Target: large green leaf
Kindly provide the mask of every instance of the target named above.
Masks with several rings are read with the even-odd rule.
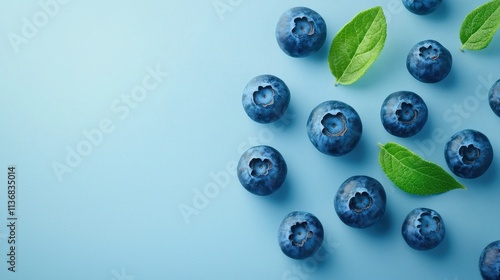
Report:
[[[440,194],[455,189],[465,189],[465,187],[461,184],[441,167],[436,164],[423,159],[405,147],[395,143],[388,143],[385,145],[380,145],[379,162],[383,170],[390,180],[398,187],[404,191],[411,194],[424,195]]]
[[[500,26],[500,0],[493,0],[477,8],[467,15],[462,24],[460,31],[460,39],[463,45],[462,44],[461,50],[467,49],[472,50],[480,50],[487,47]]]
[[[355,82],[362,77],[377,58],[383,49],[387,35],[387,22],[382,7],[378,6],[359,13],[339,31],[333,40],[330,48],[328,60],[330,69],[332,73],[336,78],[336,84],[342,84],[347,85]]]

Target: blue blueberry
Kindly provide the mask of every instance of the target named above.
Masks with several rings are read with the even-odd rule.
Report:
[[[478,131],[470,129],[465,129],[454,134],[447,142],[444,151],[445,159],[450,170],[456,175],[463,178],[476,178],[484,174],[491,164],[493,159],[493,148],[488,138],[482,133]]]
[[[408,91],[399,91],[389,95],[383,102],[380,113],[382,123],[387,132],[395,136],[406,138],[412,136],[418,133],[424,126],[428,118],[428,109],[423,99],[415,93]]]
[[[452,55],[445,47],[435,40],[426,40],[418,43],[411,49],[407,56],[406,65],[409,72],[415,79],[425,83],[435,83],[441,81],[450,73],[452,66]]]
[[[326,39],[327,29],[325,21],[318,13],[311,9],[304,7],[295,7],[284,12],[277,23],[275,35],[279,46],[286,54],[292,57],[306,57],[318,51],[323,45]]]
[[[307,121],[307,128],[308,136],[313,145],[321,152],[328,155],[337,156],[345,155],[354,149],[361,137],[362,133],[362,122],[357,112],[349,105],[340,101],[326,101],[320,104],[313,109]]]
[[[287,109],[290,101],[290,91],[286,84],[278,77],[271,75],[260,75],[253,78],[246,86],[243,91],[242,102],[244,109],[248,116],[253,120],[260,123],[270,123],[276,121],[282,117]]]
[[[324,230],[321,223],[317,217],[310,213],[302,211],[295,211],[288,214],[281,223],[278,230],[278,239],[279,245],[283,253],[289,257],[295,259],[304,259],[314,255],[320,247],[324,238]]]
[[[439,213],[434,210],[426,208],[416,208],[407,215],[402,226],[402,235],[407,244],[412,248],[418,250],[428,250],[434,248],[441,243],[445,236],[445,226],[442,218]]]
[[[420,15],[426,15],[432,13],[438,7],[439,7],[442,2],[442,0],[402,0],[403,4],[406,8],[409,11],[415,14]]]
[[[382,185],[374,178],[367,176],[352,176],[345,181],[339,188],[334,199],[334,207],[337,214],[343,223],[351,227],[358,228],[366,228],[371,226],[380,220],[384,215],[386,208],[386,194]]]
[[[496,115],[500,117],[500,80],[497,80],[490,89],[489,92],[489,104],[491,108]]]
[[[492,242],[484,248],[480,256],[479,261],[479,267],[482,278],[486,280],[500,280],[500,240]]]
[[[280,188],[284,182],[287,174],[287,166],[285,161],[281,154],[275,149],[269,146],[260,145],[249,148],[241,157],[238,163],[237,170],[238,178],[243,187],[253,194],[263,196],[271,194]]]

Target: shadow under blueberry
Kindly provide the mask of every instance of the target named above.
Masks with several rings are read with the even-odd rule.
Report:
[[[376,223],[370,227],[363,230],[369,233],[371,235],[378,235],[383,236],[388,233],[393,229],[393,217],[391,212],[390,209],[386,209],[386,211],[381,219]]]
[[[456,73],[454,69],[456,67],[452,66],[451,70],[447,76],[442,80],[433,84],[437,85],[435,86],[441,88],[448,92],[453,93],[454,93],[454,91],[450,89],[452,89],[459,84]]]
[[[367,155],[370,150],[368,146],[367,139],[364,139],[368,137],[366,137],[361,136],[360,140],[354,149],[347,154],[341,156],[339,157],[345,158],[344,162],[347,163],[351,163],[358,166],[362,164],[363,162],[369,160],[367,159]]]
[[[498,187],[498,184],[494,184],[494,182],[498,181],[498,174],[497,170],[498,166],[495,159],[493,159],[492,163],[486,172],[480,176],[476,178],[472,179],[464,179],[456,178],[468,189],[474,189],[474,191],[478,191],[478,190],[491,193],[492,189]]]
[[[437,23],[439,22],[443,22],[448,21],[451,15],[451,12],[450,7],[448,1],[442,1],[442,2],[431,14],[419,16],[424,18],[424,20],[433,21]]]
[[[316,253],[312,256],[305,259],[299,260],[290,259],[294,266],[299,266],[302,273],[307,274],[308,278],[315,279],[314,275],[319,274],[326,270],[332,270],[332,265],[334,258],[333,253],[334,249],[332,248],[328,249],[325,240],[324,240],[321,246]]]
[[[281,187],[273,193],[264,197],[264,199],[271,201],[272,203],[276,203],[278,205],[289,199],[292,193],[293,186],[292,185],[291,180],[287,179],[285,179],[285,181]],[[260,196],[259,199],[261,199]]]
[[[439,260],[443,259],[447,257],[450,251],[449,231],[446,231],[445,236],[441,243],[434,248],[426,251],[421,251],[427,256],[425,257],[432,258],[438,260]]]
[[[315,53],[306,58],[298,58],[300,59],[304,59],[311,62],[312,63],[318,64],[323,64],[327,63],[328,59],[329,50],[331,42],[327,38],[325,41],[324,45]]]
[[[280,132],[283,131],[289,130],[293,127],[297,125],[297,114],[292,102],[291,101],[286,111],[282,117],[274,123],[271,124],[272,128],[271,126],[272,131]]]

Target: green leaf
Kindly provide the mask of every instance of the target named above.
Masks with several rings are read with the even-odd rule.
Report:
[[[467,15],[462,24],[460,31],[460,39],[463,45],[462,44],[461,50],[467,49],[472,50],[480,50],[485,48],[488,46],[496,32],[500,26],[500,0],[493,0],[475,9]]]
[[[332,73],[336,78],[336,84],[342,84],[346,85],[354,83],[361,78],[377,58],[384,47],[387,34],[387,22],[382,7],[378,6],[359,13],[339,31],[333,40],[330,48],[328,60],[330,69]]]
[[[430,195],[443,193],[457,188],[466,189],[464,186],[437,164],[424,160],[416,154],[403,146],[395,143],[388,143],[385,145],[379,145],[381,149],[379,156],[379,162],[384,172],[395,185],[407,193],[419,195]]]

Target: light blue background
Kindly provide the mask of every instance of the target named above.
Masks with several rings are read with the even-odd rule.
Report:
[[[486,50],[460,53],[459,29],[465,14],[486,1],[446,1],[432,16],[416,16],[405,10],[399,0],[319,1],[258,1],[236,0],[173,1],[62,1],[45,24],[42,5],[36,0],[16,1],[0,0],[0,183],[0,279],[138,279],[413,279],[468,280],[480,278],[477,266],[479,254],[489,242],[500,239],[499,199],[500,119],[491,112],[486,97],[488,88],[500,77],[500,41],[497,35]],[[445,141],[458,130],[472,128],[485,132],[498,152],[488,173],[475,180],[458,179],[469,188],[429,197],[410,196],[396,188],[382,172],[377,162],[378,144],[395,140],[447,169],[442,152]],[[388,36],[384,50],[365,76],[354,85],[336,87],[326,61],[329,45],[337,31],[359,11],[378,5],[383,6],[388,23]],[[364,125],[362,140],[352,153],[336,158],[320,154],[308,140],[304,124],[315,105],[330,99],[342,100],[358,110]],[[381,223],[364,231],[350,228],[340,222],[333,209],[333,197],[338,187],[347,177],[360,174],[376,177],[385,187],[388,197],[387,213]],[[327,42],[317,54],[300,60],[285,56],[273,38],[276,21],[284,10],[304,4],[322,14],[328,26]],[[255,197],[241,187],[234,173],[234,165],[244,150],[255,144],[268,144],[278,149],[287,161],[289,172],[284,187],[270,197]],[[267,73],[283,78],[293,95],[286,120],[270,125],[255,124],[246,116],[241,104],[242,89],[252,77]],[[296,209],[314,213],[324,224],[326,239],[318,256],[305,261],[290,260],[280,251],[275,234],[283,216]],[[418,92],[429,106],[430,118],[422,132],[410,139],[399,139],[386,133],[379,120],[379,107],[387,95],[400,89]],[[405,68],[406,53],[416,42],[426,39],[437,39],[452,52],[454,63],[450,76],[438,84],[422,84],[411,77]],[[401,238],[400,228],[405,215],[415,207],[431,207],[441,213],[447,228],[446,240],[434,250],[423,252],[411,250]],[[17,166],[18,184],[17,273],[7,272],[7,166]],[[33,24],[34,17],[43,24],[16,48],[9,40],[13,33],[21,36],[27,20]],[[95,133],[103,121],[107,130],[90,145],[84,133]],[[126,104],[126,100],[145,82],[151,90]],[[58,177],[53,164],[67,165],[66,172]],[[85,153],[78,161],[69,151],[79,149]],[[147,80],[154,71],[160,72],[156,80]]]

